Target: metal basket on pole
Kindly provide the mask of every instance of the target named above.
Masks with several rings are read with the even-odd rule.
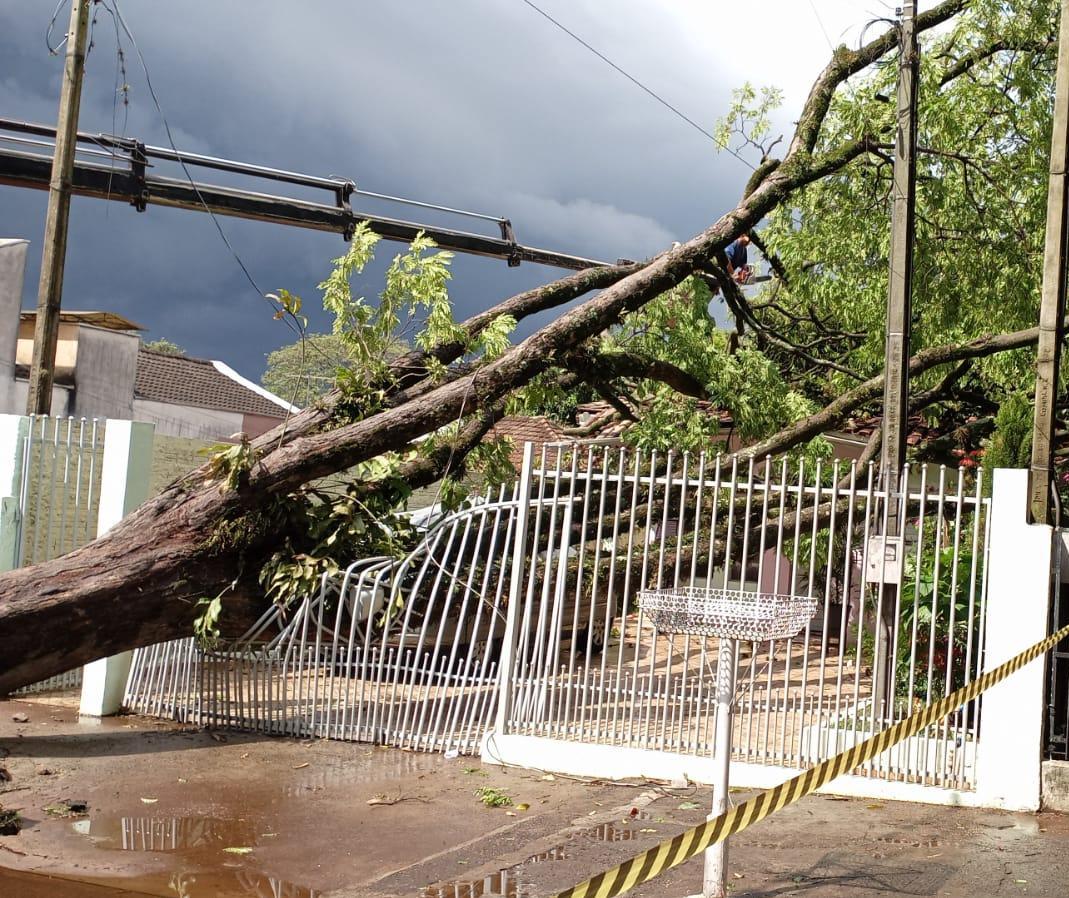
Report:
[[[659,632],[718,637],[717,700],[714,753],[714,784],[711,818],[727,811],[732,731],[732,707],[734,699],[738,640],[761,642],[794,637],[816,613],[817,603],[813,597],[734,589],[719,589],[691,586],[639,591],[639,606],[649,621]],[[706,849],[702,898],[724,898],[726,891],[727,842],[723,841]]]

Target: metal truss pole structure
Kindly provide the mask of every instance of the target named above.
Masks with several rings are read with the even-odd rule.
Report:
[[[503,259],[512,267],[525,262],[578,271],[627,261],[612,263],[518,244],[509,219],[359,190],[351,180],[315,176],[161,147],[148,146],[132,138],[79,133],[79,157],[74,160],[70,192],[74,195],[129,203],[141,212],[156,205],[337,233],[348,239],[357,224],[366,221],[374,232],[391,241],[410,242],[420,231],[435,240],[439,247],[452,251]],[[59,152],[56,129],[28,122],[0,118],[0,185],[48,189],[54,151]],[[499,231],[499,237],[382,216],[353,209],[354,197],[391,202],[484,221]],[[289,196],[235,186],[211,184],[191,177],[190,172],[215,171],[327,194],[327,201]],[[163,164],[181,164],[183,177],[169,177],[152,170]],[[21,149],[4,147],[5,142]]]

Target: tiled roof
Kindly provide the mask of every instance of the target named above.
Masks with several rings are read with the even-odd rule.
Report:
[[[545,443],[559,442],[564,439],[562,426],[543,416],[506,416],[496,423],[488,433],[486,439],[493,439],[499,437],[508,437],[512,442],[512,449],[510,453],[510,460],[518,472],[522,463],[524,442],[533,442],[537,451]]]
[[[143,347],[139,350],[135,386],[136,398],[217,410],[282,418],[288,409],[282,399],[274,400],[253,390],[219,370],[211,361],[156,352]]]

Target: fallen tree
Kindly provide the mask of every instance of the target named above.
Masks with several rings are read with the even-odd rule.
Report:
[[[841,172],[857,159],[879,151],[885,125],[821,139],[835,89],[894,50],[897,38],[893,28],[854,51],[839,47],[811,89],[784,158],[762,160],[738,205],[699,235],[645,263],[582,272],[505,301],[453,328],[447,338],[407,353],[370,372],[355,399],[352,387],[337,389],[272,432],[198,469],[140,507],[103,537],[59,559],[0,575],[0,694],[107,654],[190,634],[205,597],[216,596],[226,604],[222,622],[229,632],[240,632],[263,610],[265,599],[260,577],[264,562],[275,552],[291,496],[307,484],[383,457],[413,450],[418,441],[456,423],[457,433],[431,453],[408,460],[397,473],[411,484],[430,483],[463,467],[467,455],[502,411],[508,397],[548,372],[572,367],[568,379],[649,378],[695,396],[704,393],[700,380],[678,366],[636,354],[599,358],[589,342],[697,272],[708,272],[729,243],[787,202],[799,190]],[[754,446],[754,452],[781,452],[794,448],[874,400],[882,389],[882,376],[874,376],[811,415]],[[913,358],[910,372],[916,377],[946,365],[1036,343],[1037,328],[922,351]],[[495,355],[473,347],[506,317],[517,320],[572,301],[601,290],[519,343]],[[968,6],[968,0],[947,0],[917,18],[921,32],[949,20]],[[776,336],[778,351],[792,352],[792,342]],[[364,497],[377,487],[357,483],[354,491]],[[964,74],[975,67],[949,61]]]

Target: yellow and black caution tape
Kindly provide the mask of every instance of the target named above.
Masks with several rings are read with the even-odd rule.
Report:
[[[612,898],[677,866],[710,846],[741,832],[772,814],[796,802],[829,782],[877,756],[904,739],[941,720],[961,705],[972,700],[992,686],[1044,654],[1069,635],[1067,626],[944,698],[927,706],[895,725],[769,790],[632,858],[577,885],[558,893],[554,898]]]

